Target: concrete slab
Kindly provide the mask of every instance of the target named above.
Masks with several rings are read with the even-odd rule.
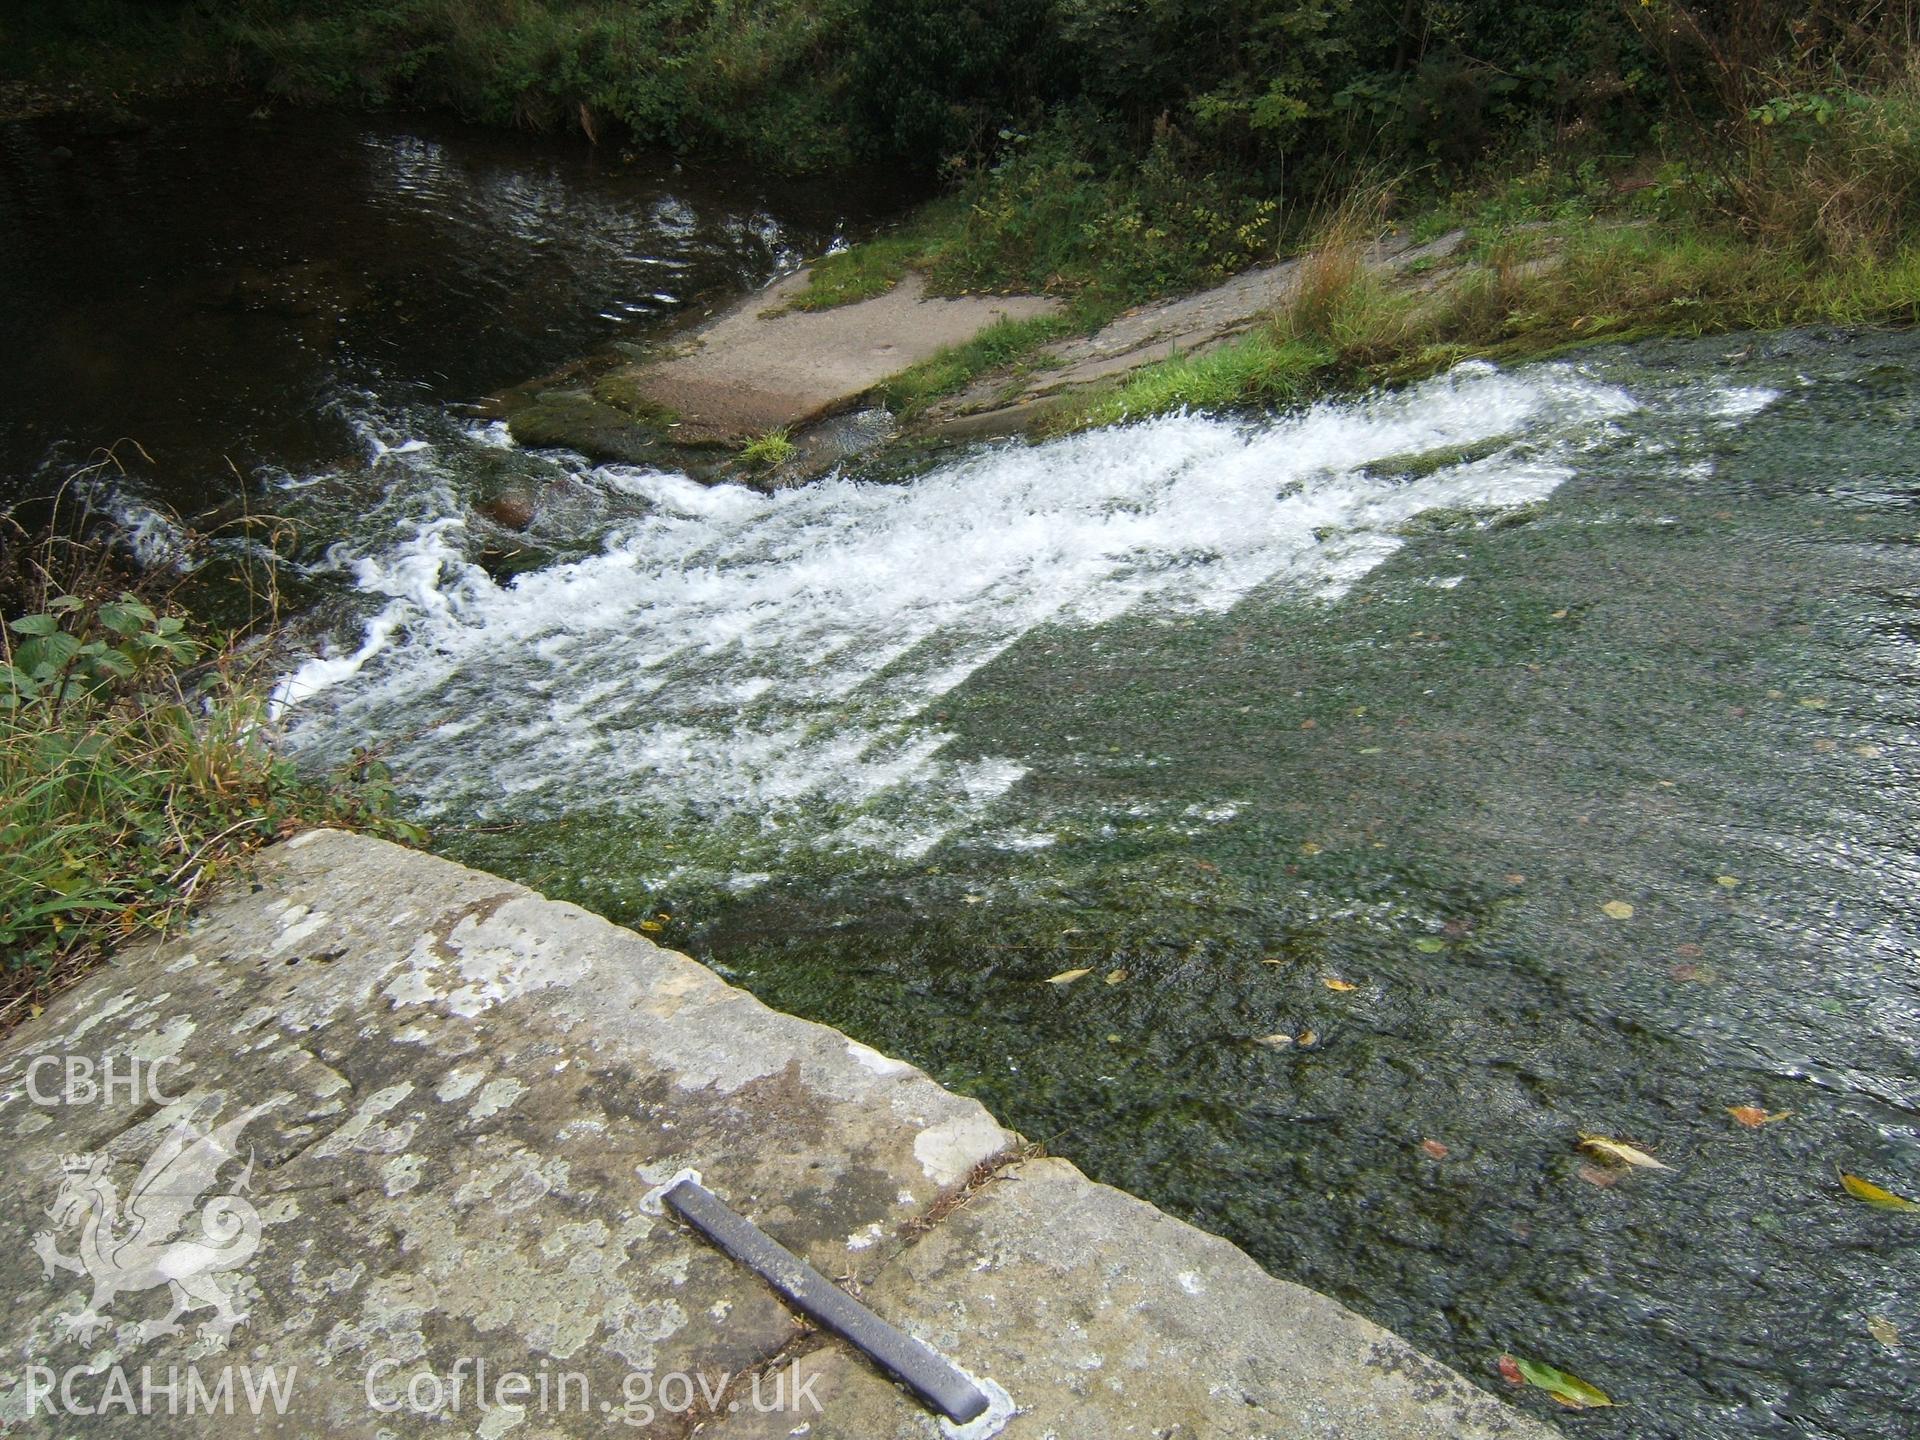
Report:
[[[263,853],[251,883],[232,883],[179,938],[131,949],[0,1043],[0,1130],[11,1182],[0,1195],[0,1425],[9,1435],[81,1435],[112,1427],[156,1435],[535,1436],[743,1434],[934,1435],[929,1418],[846,1354],[809,1337],[758,1282],[647,1204],[647,1192],[689,1167],[728,1202],[829,1275],[864,1285],[875,1309],[1008,1389],[1020,1407],[1006,1435],[1544,1436],[1549,1433],[1325,1298],[1266,1277],[1244,1254],[1054,1162],[1037,1163],[977,1104],[827,1028],[773,1011],[692,961],[578,909],[493,877],[377,841],[321,830]],[[778,1414],[754,1409],[785,1383]]]
[[[823,311],[797,311],[784,308],[810,283],[803,270],[737,304],[692,334],[682,354],[632,368],[627,389],[643,403],[673,411],[679,422],[672,437],[682,444],[735,444],[773,429],[797,427],[849,406],[886,379],[948,347],[963,343],[1002,319],[1028,318],[1056,312],[1060,302],[1044,297],[928,297],[921,277],[912,273],[879,297]]]

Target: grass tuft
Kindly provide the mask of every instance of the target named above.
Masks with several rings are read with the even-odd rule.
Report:
[[[752,468],[766,470],[774,469],[791,461],[798,452],[787,431],[783,428],[770,431],[748,441],[740,447],[738,454],[740,459]]]

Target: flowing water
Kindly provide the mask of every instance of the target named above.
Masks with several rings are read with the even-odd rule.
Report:
[[[381,742],[442,849],[658,933],[767,999],[918,1062],[1089,1171],[1232,1238],[1275,1272],[1331,1293],[1493,1386],[1505,1350],[1572,1370],[1624,1403],[1565,1423],[1605,1437],[1907,1437],[1919,1412],[1920,1224],[1847,1197],[1841,1170],[1920,1198],[1920,750],[1920,337],[1812,331],[1600,350],[1511,372],[1473,365],[1412,389],[1257,419],[1177,417],[1047,444],[977,447],[902,480],[847,473],[776,495],[516,448],[455,405],[376,387],[349,406],[351,463],[277,461],[280,498],[332,539],[301,558],[330,635],[289,665],[281,693],[290,744],[317,764]],[[547,497],[516,574],[468,503],[506,472]],[[1671,1168],[1619,1171],[1579,1152],[1583,1131],[1631,1141]],[[1782,1118],[1748,1129],[1726,1112],[1749,1105]]]

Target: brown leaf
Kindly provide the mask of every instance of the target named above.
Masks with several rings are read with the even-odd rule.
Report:
[[[1503,1354],[1498,1359],[1497,1370],[1503,1380],[1511,1386],[1522,1387],[1527,1383],[1512,1355]]]
[[[1618,1170],[1609,1170],[1583,1162],[1577,1167],[1576,1174],[1582,1180],[1599,1188],[1609,1188],[1616,1184],[1622,1172]]]
[[[1727,1113],[1741,1125],[1750,1128],[1757,1128],[1787,1118],[1792,1111],[1767,1112],[1762,1107],[1748,1106],[1727,1107]]]
[[[1420,1150],[1429,1157],[1436,1160],[1442,1160],[1448,1157],[1450,1153],[1449,1147],[1439,1141],[1430,1138],[1420,1141]]]
[[[1711,967],[1691,964],[1680,964],[1670,967],[1669,973],[1675,980],[1706,985],[1715,984],[1718,978],[1717,972]]]

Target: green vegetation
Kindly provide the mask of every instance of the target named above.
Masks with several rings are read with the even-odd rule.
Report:
[[[1824,261],[1742,239],[1723,230],[1686,223],[1621,224],[1588,218],[1485,241],[1457,268],[1418,287],[1395,282],[1368,270],[1352,235],[1331,234],[1311,254],[1297,292],[1265,325],[1243,339],[1202,356],[1175,358],[1150,366],[1052,418],[1059,429],[1075,429],[1180,409],[1217,410],[1294,401],[1325,391],[1413,379],[1469,358],[1533,359],[1594,342],[1772,328],[1817,320],[1920,324],[1920,244]]]
[[[1097,327],[1105,315],[1082,307],[1065,315],[1000,320],[962,344],[946,348],[884,383],[878,397],[896,414],[912,415],[938,398],[960,392],[980,376],[1006,370],[1011,378],[1021,374],[1020,364],[1044,343]]]
[[[790,0],[786,3],[705,3],[701,0],[174,0],[81,0],[75,4],[21,6],[0,20],[0,77],[116,86],[193,75],[212,82],[236,81],[296,104],[421,105],[451,109],[483,123],[537,129],[574,129],[596,143],[623,137],[647,144],[748,153],[764,164],[800,171],[847,163],[853,152],[843,98],[849,0]]]
[[[740,460],[754,469],[769,470],[785,464],[795,457],[797,450],[786,429],[775,429],[752,439],[741,446],[738,453]]]
[[[234,640],[195,635],[183,619],[126,591],[97,565],[71,579],[72,591],[52,585],[44,565],[35,565],[11,587],[23,610],[0,633],[0,1024],[19,1019],[30,1002],[115,944],[172,926],[214,877],[268,839],[314,824],[345,824],[405,839],[421,838],[415,828],[390,817],[392,789],[382,767],[370,755],[325,782],[302,779],[273,748],[264,679],[243,666]]]
[[[787,308],[802,310],[820,310],[871,298],[892,288],[910,269],[930,270],[950,244],[964,217],[962,207],[948,199],[925,206],[905,225],[812,262],[807,287]]]

